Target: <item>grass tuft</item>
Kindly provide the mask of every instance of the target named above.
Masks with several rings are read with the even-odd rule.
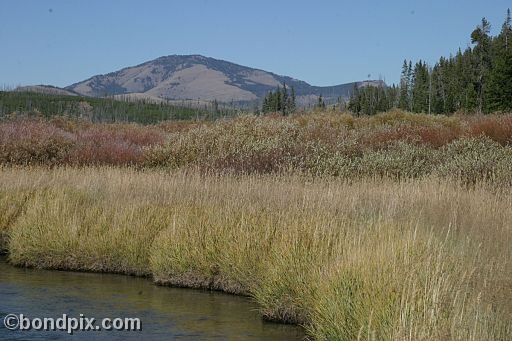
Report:
[[[261,314],[266,319],[303,325],[311,338],[328,340],[347,339],[472,339],[487,340],[510,339],[512,335],[512,255],[511,244],[512,197],[509,191],[493,191],[479,180],[469,187],[459,186],[457,181],[434,178],[387,180],[369,178],[348,182],[333,178],[315,179],[298,176],[207,176],[192,172],[169,173],[151,170],[144,171],[116,168],[1,168],[0,173],[0,191],[6,199],[0,201],[0,219],[10,263],[21,266],[88,271],[104,271],[153,277],[158,284],[210,289],[251,296],[259,305]]]

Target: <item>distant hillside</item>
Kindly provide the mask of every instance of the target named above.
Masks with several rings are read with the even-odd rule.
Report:
[[[0,119],[10,116],[32,116],[48,118],[58,116],[62,116],[86,119],[95,122],[136,122],[146,124],[156,123],[164,120],[211,119],[236,115],[237,110],[223,106],[210,103],[197,104],[162,101],[158,102],[131,98],[98,98],[75,95],[62,95],[40,92],[25,92],[20,89],[16,91],[0,92]]]
[[[57,87],[49,85],[30,85],[28,86],[22,86],[18,87],[13,91],[20,92],[32,92],[44,94],[58,95],[73,96],[78,96],[79,94],[73,91],[64,89]]]
[[[99,97],[117,95],[132,94],[137,98],[145,97],[154,99],[215,101],[227,103],[259,103],[268,92],[285,83],[295,88],[298,105],[305,105],[315,102],[320,94],[327,103],[336,101],[338,97],[349,98],[355,83],[350,83],[324,87],[313,86],[303,81],[269,72],[199,55],[171,55],[146,62],[136,66],[126,68],[104,75],[98,75],[66,87],[66,90],[86,96]]]

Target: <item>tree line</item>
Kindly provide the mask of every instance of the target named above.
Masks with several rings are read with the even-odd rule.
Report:
[[[285,116],[296,111],[296,99],[295,90],[293,86],[291,87],[291,91],[289,92],[285,82],[282,87],[282,89],[279,85],[275,91],[270,91],[265,97],[263,101],[262,108],[262,113],[277,112],[281,112],[282,115]]]
[[[348,109],[358,114],[373,114],[393,108],[399,108],[407,111],[440,114],[447,114],[455,112],[476,113],[483,113],[512,110],[512,20],[509,8],[505,20],[501,27],[500,33],[496,36],[491,35],[491,25],[487,19],[482,18],[481,22],[470,34],[472,45],[463,51],[460,48],[454,56],[442,57],[432,66],[421,60],[413,63],[404,59],[399,86],[356,86],[349,101]]]
[[[14,115],[50,117],[57,116],[65,116],[81,118],[95,122],[135,122],[145,124],[152,124],[167,120],[211,120],[223,117],[236,116],[239,111],[230,107],[221,105],[216,101],[202,105],[198,104],[194,106],[190,103],[174,104],[165,102],[157,103],[143,99],[137,100],[130,99],[129,96],[116,99],[112,98],[101,98],[61,95],[12,91],[0,91],[0,119]]]

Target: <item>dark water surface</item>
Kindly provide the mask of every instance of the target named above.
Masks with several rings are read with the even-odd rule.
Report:
[[[212,292],[154,286],[148,279],[117,275],[37,270],[16,268],[7,264],[4,258],[0,258],[0,340],[162,340],[301,340],[305,336],[299,327],[263,322],[256,310],[257,306],[246,298]],[[70,335],[65,331],[9,330],[4,326],[4,316],[11,313],[22,314],[30,318],[40,318],[49,317],[57,319],[64,314],[79,319],[81,314],[88,318],[95,317],[97,326],[103,318],[134,317],[141,319],[142,331],[77,331]]]

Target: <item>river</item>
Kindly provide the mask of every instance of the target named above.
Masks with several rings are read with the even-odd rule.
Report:
[[[7,264],[4,258],[0,259],[0,340],[62,340],[66,339],[81,340],[197,340],[300,340],[305,337],[301,328],[295,326],[264,322],[258,314],[256,305],[247,298],[212,292],[188,289],[161,287],[155,285],[148,279],[119,275],[40,270],[17,268]],[[78,319],[82,316],[88,318],[95,318],[97,326],[103,318],[139,318],[143,329],[139,331],[75,331],[71,337],[66,331],[17,330],[11,331],[4,326],[4,317],[8,314],[24,314],[28,319],[41,318],[59,318],[65,314],[69,317]]]

